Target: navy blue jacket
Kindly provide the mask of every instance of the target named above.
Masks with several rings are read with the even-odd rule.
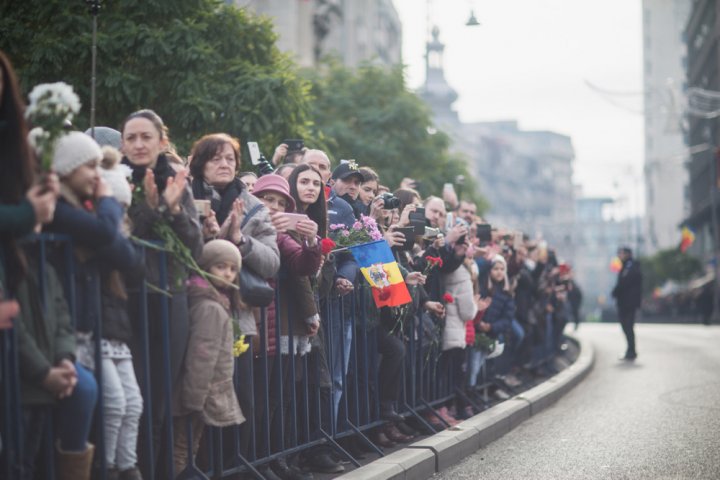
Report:
[[[511,295],[497,286],[492,294],[492,302],[485,312],[483,321],[491,325],[490,336],[495,338],[510,331],[512,322],[515,317],[515,301]],[[487,290],[483,296],[487,296]]]
[[[333,189],[327,202],[328,208],[328,219],[329,225],[338,224],[343,224],[350,229],[356,220],[351,206],[344,200],[338,197]],[[351,253],[347,252],[340,252],[336,257],[336,278],[341,277],[354,282],[360,268]]]
[[[46,231],[70,236],[76,253],[75,272],[75,311],[76,329],[85,332],[93,331],[102,313],[101,300],[102,272],[116,269],[122,273],[134,272],[141,261],[130,241],[122,235],[119,228],[123,213],[121,205],[112,197],[103,197],[97,202],[94,214],[72,205],[62,197],[58,200],[53,221],[46,227]],[[64,271],[65,264],[59,250],[52,256],[57,270]]]

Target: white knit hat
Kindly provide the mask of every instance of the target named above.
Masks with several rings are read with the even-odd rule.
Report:
[[[100,148],[96,142],[90,137],[81,132],[73,131],[61,137],[55,144],[55,150],[53,156],[53,170],[61,177],[69,175],[77,168],[88,162],[95,160],[100,161],[103,156]]]
[[[111,188],[114,198],[125,207],[130,206],[132,199],[132,194],[128,178],[132,175],[132,170],[126,165],[120,163],[121,154],[118,150],[111,146],[103,146],[102,151],[103,155],[102,166],[100,170],[100,175],[106,183]]]

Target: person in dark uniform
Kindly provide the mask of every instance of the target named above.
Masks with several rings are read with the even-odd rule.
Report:
[[[616,301],[620,323],[627,340],[627,349],[625,354],[621,359],[628,360],[634,360],[637,356],[635,345],[634,327],[636,311],[641,306],[642,288],[642,275],[641,266],[639,262],[633,258],[632,251],[629,247],[623,247],[618,250],[618,255],[622,263],[622,268],[618,275],[617,283],[611,294]]]

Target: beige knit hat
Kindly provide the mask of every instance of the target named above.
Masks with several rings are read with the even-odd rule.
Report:
[[[230,241],[220,239],[216,239],[205,244],[200,258],[197,264],[204,270],[209,270],[212,266],[222,262],[226,262],[232,264],[236,264],[240,270],[242,263],[242,258],[238,248]]]
[[[77,168],[94,160],[101,161],[103,157],[101,150],[98,144],[90,137],[81,132],[75,131],[66,134],[59,138],[55,144],[55,149],[53,155],[53,170],[61,177],[69,175]]]

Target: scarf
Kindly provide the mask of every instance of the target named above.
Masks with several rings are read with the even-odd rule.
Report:
[[[161,153],[158,157],[155,167],[152,169],[155,176],[155,181],[159,194],[163,193],[166,187],[168,178],[175,176],[176,172],[171,166],[165,154]],[[142,185],[145,177],[148,166],[138,166],[131,163],[128,158],[124,156],[121,161],[121,163],[130,167],[132,171],[131,182],[134,186]]]
[[[241,196],[242,192],[246,188],[239,178],[236,178],[222,190],[219,190],[209,184],[203,178],[194,178],[192,182],[192,192],[195,199],[210,200],[212,210],[216,213],[216,217],[219,225],[222,225],[229,215],[234,201]]]

